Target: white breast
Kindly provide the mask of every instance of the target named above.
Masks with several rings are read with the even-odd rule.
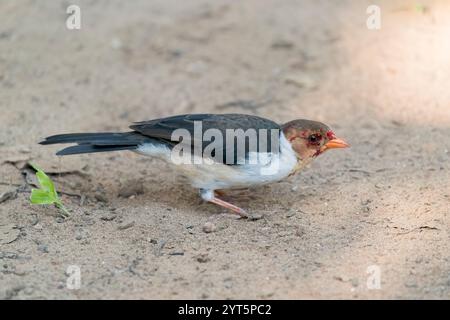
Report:
[[[234,165],[227,165],[219,163],[208,164],[204,162],[201,164],[174,164],[171,160],[170,149],[165,146],[148,144],[143,145],[136,151],[141,154],[158,157],[173,165],[174,169],[184,176],[188,178],[193,187],[201,189],[217,189],[240,188],[261,184],[265,184],[283,179],[295,170],[298,160],[290,144],[282,132],[280,138],[280,152],[276,154],[270,153],[249,154],[249,157],[259,157],[256,164]]]

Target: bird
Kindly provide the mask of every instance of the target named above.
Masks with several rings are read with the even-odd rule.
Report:
[[[75,144],[56,152],[58,156],[126,150],[161,159],[170,164],[179,175],[185,178],[190,185],[198,190],[202,200],[221,206],[245,218],[249,216],[246,210],[222,199],[223,189],[241,189],[276,182],[298,173],[316,158],[327,150],[339,148],[348,148],[349,144],[336,136],[333,130],[325,124],[317,121],[302,119],[297,119],[281,124],[261,116],[234,113],[222,114],[203,113],[201,114],[185,114],[134,123],[127,132],[105,132],[61,134],[50,136],[41,141],[40,145],[67,144]]]

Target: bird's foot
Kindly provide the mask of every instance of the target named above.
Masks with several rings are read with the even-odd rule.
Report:
[[[204,200],[215,204],[230,210],[234,213],[239,215],[242,218],[249,218],[249,216],[247,212],[243,209],[239,207],[216,197],[214,191],[210,190],[200,190],[200,194],[203,199]]]
[[[213,203],[228,209],[237,214],[242,218],[248,218],[249,216],[247,212],[243,209],[230,203],[225,201],[218,198],[215,198],[209,201],[209,202]]]

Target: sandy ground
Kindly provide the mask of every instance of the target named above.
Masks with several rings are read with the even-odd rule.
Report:
[[[289,0],[209,1],[140,0],[128,1],[19,1],[0,1],[0,196],[0,299],[160,298],[177,299],[254,298],[258,299],[337,298],[450,298],[450,163],[450,3],[446,1],[381,1],[382,22],[380,31],[366,29],[368,1],[293,1]],[[236,220],[215,206],[201,202],[195,190],[180,185],[166,164],[130,153],[120,153],[56,158],[56,148],[36,145],[41,138],[61,132],[126,130],[129,122],[191,112],[240,112],[265,116],[281,122],[300,117],[324,121],[353,145],[351,149],[327,152],[297,177],[268,186],[230,194],[235,203],[265,217],[256,221]],[[30,188],[23,176],[25,161],[34,161],[52,175],[72,216],[67,221],[60,218],[55,208],[29,205]],[[66,6],[79,3],[82,11],[82,29],[76,32],[65,29]],[[66,269],[72,265],[81,267],[81,289],[68,290]],[[380,270],[381,288],[368,289],[369,270]],[[202,227],[209,221],[217,230],[207,234]]]

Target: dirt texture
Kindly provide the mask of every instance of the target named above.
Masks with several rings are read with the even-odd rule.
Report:
[[[372,1],[215,0],[51,1],[0,1],[0,299],[283,299],[318,298],[395,299],[450,299],[450,3],[446,1],[377,1],[381,9],[381,30],[368,30],[366,9]],[[54,155],[57,148],[37,145],[43,137],[58,133],[126,130],[131,122],[185,113],[226,113],[235,112],[261,115],[281,123],[301,117],[325,122],[353,146],[349,149],[326,152],[298,175],[275,184],[227,194],[236,204],[263,218],[253,221],[238,219],[218,207],[200,201],[197,191],[181,184],[167,164],[129,152],[74,156],[59,158]],[[62,220],[57,209],[28,203],[34,175],[25,165],[30,160],[50,173],[72,217]],[[81,6],[81,30],[66,29],[66,8],[72,3]],[[78,290],[67,287],[71,265],[80,267],[82,285]],[[371,285],[379,273],[380,287]]]

